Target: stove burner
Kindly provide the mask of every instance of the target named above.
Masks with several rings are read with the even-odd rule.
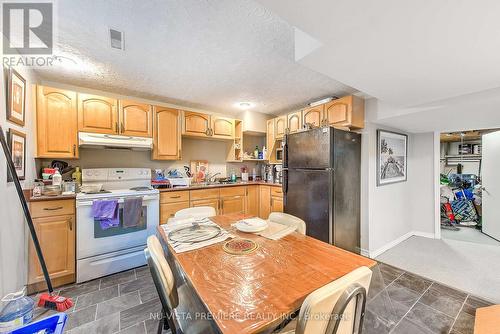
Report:
[[[136,187],[130,188],[130,190],[137,191],[142,191],[153,190],[149,187],[144,186],[140,187]]]

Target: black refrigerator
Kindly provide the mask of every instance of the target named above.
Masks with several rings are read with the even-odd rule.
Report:
[[[312,237],[352,252],[360,253],[360,175],[361,153],[361,135],[353,132],[345,131],[329,127],[324,127],[285,136],[283,167],[284,212],[303,219],[306,223],[306,234]]]

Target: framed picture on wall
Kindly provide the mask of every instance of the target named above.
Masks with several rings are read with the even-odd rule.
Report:
[[[7,104],[7,120],[24,127],[25,121],[25,112],[26,90],[26,80],[16,71],[11,67],[8,74]]]
[[[400,182],[403,182],[407,180],[407,158],[408,136],[404,134],[383,130],[377,130],[377,184],[378,186]]]
[[[16,130],[10,129],[8,133],[8,144],[11,151],[12,157],[17,174],[20,180],[25,180],[26,168],[26,135]],[[8,183],[13,181],[12,177],[8,171]]]

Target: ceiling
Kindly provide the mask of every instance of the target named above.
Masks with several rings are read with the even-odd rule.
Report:
[[[56,2],[56,43],[54,54],[72,59],[37,71],[42,80],[74,85],[182,105],[188,107],[228,113],[241,111],[234,106],[236,102],[249,101],[255,104],[254,110],[265,113],[276,113],[301,107],[312,100],[331,95],[343,95],[356,91],[352,88],[294,61],[294,28],[289,24],[256,2],[247,0],[157,0],[142,1],[129,0],[65,0]],[[109,27],[124,32],[125,51],[110,48]]]

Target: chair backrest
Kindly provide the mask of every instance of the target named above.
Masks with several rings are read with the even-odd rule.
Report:
[[[177,307],[179,303],[175,279],[171,269],[164,255],[163,249],[158,239],[154,234],[147,239],[147,247],[144,251],[150,270],[157,291],[164,311],[166,313],[167,319],[171,328],[175,328],[172,316],[172,310]]]
[[[269,215],[268,220],[276,223],[290,226],[294,225],[298,227],[297,228],[296,231],[300,233],[305,235],[306,233],[306,226],[305,222],[301,219],[292,215],[284,213],[278,212],[273,212]]]
[[[183,209],[180,210],[175,213],[175,218],[202,218],[211,217],[216,215],[216,211],[213,207],[207,206],[202,206],[198,207],[195,207]]]
[[[295,334],[348,334],[359,333],[361,330],[364,313],[366,298],[372,275],[372,271],[366,267],[361,267],[312,292],[304,301],[300,310]]]

